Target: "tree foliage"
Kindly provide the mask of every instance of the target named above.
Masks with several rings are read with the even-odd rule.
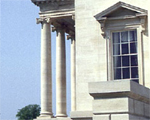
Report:
[[[30,105],[26,106],[24,108],[20,109],[19,110],[17,114],[16,113],[16,117],[19,119],[17,120],[32,120],[39,116],[40,115],[40,111],[41,109],[39,105]]]

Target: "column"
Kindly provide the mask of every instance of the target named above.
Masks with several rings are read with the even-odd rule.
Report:
[[[75,111],[76,109],[76,75],[75,60],[75,39],[72,38],[71,43],[71,111]]]
[[[52,66],[51,61],[51,36],[50,21],[48,20],[44,20],[40,23],[42,24],[41,35],[41,115],[39,116],[44,117],[50,117],[51,119],[52,115],[52,69],[51,64]]]
[[[68,116],[66,114],[66,61],[65,44],[65,34],[63,29],[61,28],[57,28],[56,33],[57,31],[56,44],[56,117],[64,117]]]

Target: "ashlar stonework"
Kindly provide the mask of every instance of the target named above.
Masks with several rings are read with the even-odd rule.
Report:
[[[31,0],[34,4],[40,8],[39,17],[37,20],[37,24],[42,24],[41,31],[41,115],[35,120],[150,120],[150,74],[149,70],[150,66],[150,20],[150,0],[124,0],[120,1],[116,0]],[[67,33],[67,39],[71,41],[71,57],[71,81],[71,107],[70,116],[67,116],[66,107],[67,103],[66,96],[66,58],[65,33]],[[56,114],[54,117],[52,110],[53,106],[52,101],[52,65],[51,58],[52,60],[51,41],[51,32],[56,32]]]

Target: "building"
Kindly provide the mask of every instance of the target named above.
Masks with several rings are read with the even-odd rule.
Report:
[[[45,119],[50,120],[106,120],[150,120],[150,74],[149,70],[150,66],[150,32],[149,30],[150,26],[149,22],[150,10],[149,6],[150,4],[150,0],[123,0],[121,1],[115,0],[44,0],[32,0],[32,2],[40,8],[39,17],[36,22],[42,24],[41,33],[42,37],[41,38],[41,115],[36,119],[41,120]],[[67,38],[72,40],[71,47],[71,115],[69,119],[66,114],[66,76],[65,37],[65,33],[68,33]],[[56,112],[56,116],[53,116],[52,109],[52,90],[51,57],[51,30],[57,32],[56,41]]]

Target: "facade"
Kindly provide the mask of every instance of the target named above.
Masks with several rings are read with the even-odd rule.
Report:
[[[36,22],[41,24],[41,114],[36,120],[41,120],[45,119],[50,120],[63,120],[67,119],[78,120],[150,120],[150,74],[149,70],[150,66],[150,29],[149,31],[150,25],[150,7],[149,9],[150,1],[148,0],[124,0],[120,1],[116,0],[60,0],[32,0],[32,2],[40,8],[39,17]],[[65,43],[65,33],[68,33],[67,39],[71,39],[71,112],[70,117],[67,117],[66,112],[66,66]],[[51,31],[56,31],[57,35],[56,36],[56,116],[53,116],[52,109],[52,80],[51,57]]]

